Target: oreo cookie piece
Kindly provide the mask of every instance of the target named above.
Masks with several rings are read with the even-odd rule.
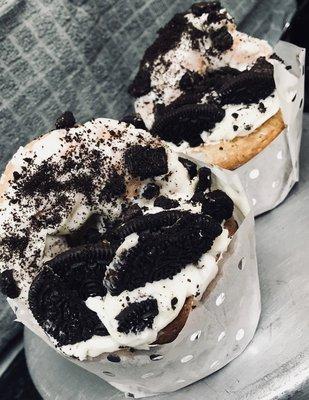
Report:
[[[243,104],[257,103],[261,100],[269,96],[275,90],[275,84],[273,75],[268,72],[255,72],[251,70],[249,71],[245,71],[226,82],[218,92],[222,104],[236,104],[245,103]]]
[[[150,232],[154,232],[159,230],[164,227],[168,227],[173,225],[188,212],[179,211],[178,209],[173,211],[165,211],[159,212],[155,214],[149,214],[136,217],[127,221],[114,229],[110,234],[109,240],[112,242],[119,242],[123,241],[126,237],[133,233]]]
[[[103,285],[103,278],[106,270],[106,266],[112,261],[114,254],[112,247],[105,247],[101,245],[89,245],[87,246],[83,246],[69,250],[57,256],[46,263],[50,270],[59,277],[67,289],[77,292],[80,299],[85,300],[89,297],[100,296],[104,297],[106,293],[106,289]]]
[[[197,177],[197,165],[193,162],[187,159],[180,157],[178,159],[183,165],[187,170],[190,178],[192,180],[196,175]]]
[[[269,58],[276,60],[282,63],[283,64],[284,64],[284,60],[275,53],[273,53]]]
[[[226,220],[232,217],[234,208],[234,204],[231,198],[224,192],[220,190],[215,190],[215,191],[208,193],[205,197],[202,203],[202,213],[210,216],[216,220],[220,223],[224,220]]]
[[[210,190],[212,181],[211,180],[211,171],[209,168],[205,167],[201,167],[198,171],[198,177],[199,179],[195,188],[195,192],[191,200],[193,202],[202,202],[204,198],[204,195],[206,190]]]
[[[128,206],[124,207],[121,216],[121,223],[126,222],[135,218],[143,216],[143,212],[141,208],[137,205],[139,204],[132,204]]]
[[[92,244],[99,243],[102,239],[103,235],[98,231],[97,226],[99,215],[93,214],[79,229],[71,233],[72,234],[65,235],[66,240],[68,244],[71,248],[88,244]]]
[[[268,74],[268,75],[272,76],[274,72],[274,68],[272,64],[268,61],[267,61],[265,57],[259,57],[254,64],[250,70],[251,72]]]
[[[162,195],[162,196],[157,197],[154,202],[154,206],[156,207],[160,207],[164,209],[169,209],[176,208],[180,205],[178,201],[176,200],[170,199],[167,197]]]
[[[131,304],[119,313],[115,318],[118,322],[118,326],[117,330],[122,333],[128,334],[131,333],[137,334],[137,333],[141,332],[147,328],[152,328],[153,323],[154,319],[159,313],[157,301],[156,299],[149,298],[140,302],[136,302]]]
[[[132,124],[135,128],[140,129],[147,130],[146,126],[145,126],[144,122],[141,117],[137,114],[131,114],[123,117],[120,122],[124,122],[128,124]]]
[[[221,9],[221,5],[220,1],[202,1],[204,2],[199,2],[192,5],[191,8],[192,13],[196,16],[200,16],[204,14],[204,13],[208,13],[216,11],[218,11]]]
[[[2,294],[10,298],[16,298],[20,295],[20,290],[14,278],[13,273],[13,269],[9,269],[4,271],[0,274],[0,290]]]
[[[55,125],[56,129],[68,129],[74,127],[74,126],[76,122],[75,118],[72,112],[70,111],[65,111],[62,115],[57,118]]]
[[[229,32],[226,26],[224,26],[218,30],[214,30],[210,35],[210,37],[212,41],[212,46],[217,50],[221,52],[222,52],[226,51],[232,47],[233,43],[233,38],[231,34]]]
[[[149,200],[153,198],[158,196],[160,192],[160,188],[157,184],[153,183],[148,183],[145,188],[142,194],[143,197]]]
[[[180,106],[174,109],[171,108],[162,115],[157,115],[153,126],[151,132],[161,137],[163,139],[178,144],[185,140],[192,146],[197,146],[203,142],[201,136],[201,132],[211,130],[215,125],[215,124],[223,119],[225,114],[224,110],[213,104],[185,104],[187,105]]]
[[[131,96],[137,98],[141,96],[145,95],[150,92],[151,88],[151,81],[150,72],[146,69],[140,69],[132,83],[129,87],[128,92]]]
[[[140,233],[138,242],[133,248],[123,252],[120,256],[113,264],[112,268],[107,269],[105,276],[104,283],[108,290],[113,295],[118,295],[125,290],[130,291],[143,286],[148,282],[158,281],[162,279],[171,278],[189,264],[193,263],[197,263],[201,256],[211,248],[214,240],[222,231],[220,224],[212,218],[202,214],[193,214],[188,212],[183,214],[172,226],[163,228],[156,232],[146,232]]]
[[[127,169],[132,176],[141,178],[142,179],[152,178],[158,176],[166,174],[168,170],[167,156],[165,148],[163,147],[152,148],[149,146],[134,145],[127,149],[124,156],[125,165]]]
[[[198,74],[197,72],[187,71],[182,77],[179,82],[179,86],[182,90],[186,91],[194,89],[195,87],[203,82],[203,78],[202,75]]]
[[[48,335],[57,340],[57,346],[73,344],[90,339],[94,335],[99,335],[104,336],[109,334],[95,312],[91,311],[79,297],[77,291],[68,289],[61,278],[57,275],[46,265],[32,282],[29,292],[29,307],[38,323]]]

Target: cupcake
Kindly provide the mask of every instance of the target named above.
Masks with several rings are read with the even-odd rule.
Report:
[[[196,316],[205,315],[214,307],[208,303],[213,295],[218,297],[216,309],[225,296],[216,293],[225,285],[227,293],[240,269],[239,264],[247,257],[247,272],[237,279],[250,282],[239,289],[237,296],[229,302],[229,313],[225,310],[221,327],[238,326],[244,317],[244,305],[250,312],[245,340],[241,346],[223,345],[226,357],[221,364],[226,364],[243,350],[254,334],[259,314],[259,292],[254,247],[253,228],[246,201],[239,187],[235,189],[222,172],[214,173],[207,167],[180,156],[167,146],[164,142],[129,124],[109,119],[96,119],[81,125],[76,125],[73,115],[67,112],[57,120],[57,128],[19,149],[7,166],[0,182],[0,265],[1,269],[0,286],[20,320],[59,352],[107,380],[116,387],[139,396],[165,391],[175,390],[207,375],[210,371],[200,370],[186,382],[171,382],[154,386],[151,390],[139,383],[142,368],[154,361],[158,363],[162,360],[152,349],[165,353],[172,345],[179,356],[188,361],[181,353],[203,334],[202,347],[197,354],[202,357],[207,334],[207,344],[213,334],[211,330],[217,327],[219,319],[194,322]],[[197,337],[181,347],[176,343],[188,329]],[[166,355],[163,363],[172,362],[175,356]],[[243,245],[243,236],[249,234],[252,238]],[[110,371],[101,363],[113,366],[116,372]],[[176,369],[165,371],[166,376],[175,373]],[[206,325],[210,327],[208,332],[203,330]]]
[[[266,41],[255,38],[238,31],[234,20],[218,1],[194,3],[188,11],[178,14],[159,31],[156,40],[146,51],[140,63],[139,70],[128,91],[135,99],[136,120],[140,119],[154,136],[158,136],[188,155],[229,170],[238,169],[254,158],[273,142],[285,129],[289,122],[288,112],[283,112],[284,101],[288,101],[291,108],[297,93],[297,79],[291,72],[291,65],[285,66],[283,61]],[[265,207],[273,208],[274,204],[269,204]],[[284,87],[284,82],[289,82],[288,87]],[[249,193],[253,197],[257,197],[255,193]]]

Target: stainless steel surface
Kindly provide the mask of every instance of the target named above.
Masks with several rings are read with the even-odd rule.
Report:
[[[195,384],[174,393],[156,397],[161,400],[201,400],[206,398],[210,400],[269,400],[286,399],[309,400],[309,394],[309,267],[308,263],[309,253],[309,131],[309,115],[305,115],[300,175],[300,182],[293,190],[285,202],[276,209],[259,217],[256,222],[257,247],[262,295],[262,314],[257,333],[245,352],[222,370]],[[124,398],[122,394],[95,376],[83,370],[64,359],[27,330],[24,338],[30,372],[37,387],[44,399],[75,400],[116,400]]]

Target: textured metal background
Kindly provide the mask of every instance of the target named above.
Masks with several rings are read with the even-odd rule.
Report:
[[[257,218],[256,223],[256,236],[262,298],[262,313],[257,333],[248,348],[235,360],[220,371],[201,381],[173,394],[157,397],[158,400],[201,400],[206,398],[210,400],[308,400],[309,396],[309,283],[308,264],[309,214],[308,210],[309,198],[309,114],[304,116],[304,132],[301,150],[300,181],[294,188],[285,202],[277,208]],[[26,347],[29,368],[35,383],[44,399],[51,400],[56,398],[70,400],[121,400],[123,395],[101,380],[64,359],[35,336],[26,331]]]

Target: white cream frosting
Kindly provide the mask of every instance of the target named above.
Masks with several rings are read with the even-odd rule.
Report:
[[[251,67],[259,57],[265,56],[268,60],[273,53],[272,47],[264,40],[258,39],[236,30],[236,26],[230,15],[222,8],[219,13],[227,15],[224,19],[215,23],[208,24],[207,19],[209,14],[205,13],[200,16],[196,16],[190,12],[186,14],[186,18],[195,28],[205,32],[209,29],[218,29],[225,25],[233,38],[233,46],[219,56],[210,54],[206,52],[211,46],[211,39],[207,35],[199,40],[199,49],[193,49],[190,38],[186,32],[182,34],[177,46],[155,60],[151,74],[151,91],[135,100],[135,110],[142,118],[146,126],[150,130],[154,123],[154,105],[161,103],[168,106],[183,93],[179,88],[179,82],[182,76],[188,71],[192,71],[204,74],[209,70],[214,70],[228,66],[243,71]],[[276,91],[273,96],[269,96],[262,101],[266,108],[266,113],[258,112],[258,104],[254,103],[247,105],[245,109],[243,104],[229,104],[223,107],[226,114],[222,121],[217,123],[211,131],[202,133],[201,138],[206,143],[213,143],[222,140],[231,140],[238,136],[245,136],[251,133],[279,111],[280,105]],[[237,122],[232,116],[233,112],[239,112],[240,116]],[[189,147],[188,143],[184,142],[180,149]],[[232,125],[237,125],[238,129],[234,130]]]
[[[251,133],[279,111],[280,105],[279,99],[276,90],[272,95],[263,100],[259,103],[252,103],[248,105],[242,104],[231,104],[223,106],[225,113],[224,118],[219,122],[217,122],[211,133],[204,131],[201,136],[205,144],[218,142],[222,140],[232,140],[236,137],[245,136]],[[261,112],[258,107],[261,102],[265,107],[265,112]],[[232,115],[236,113],[238,114],[237,119]],[[233,129],[237,126],[237,130]]]

